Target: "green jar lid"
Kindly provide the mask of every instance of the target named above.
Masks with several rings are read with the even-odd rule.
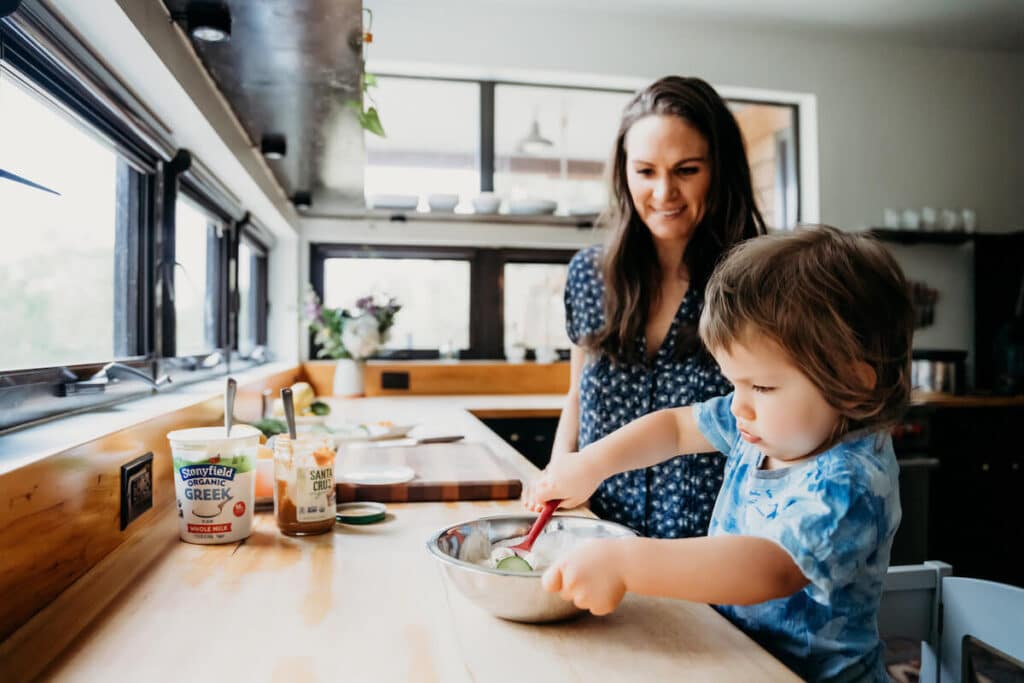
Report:
[[[347,503],[341,503],[336,506],[336,521],[345,524],[356,524],[358,525],[375,523],[384,520],[386,515],[386,509],[383,504],[374,502],[349,502]]]

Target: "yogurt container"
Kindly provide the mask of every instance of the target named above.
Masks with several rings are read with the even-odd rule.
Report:
[[[248,537],[252,529],[257,449],[259,445],[260,430],[248,425],[237,425],[232,428],[230,438],[226,438],[224,427],[210,427],[179,430],[170,433],[166,436],[171,444],[180,536],[183,541],[198,544],[215,544],[235,542]]]

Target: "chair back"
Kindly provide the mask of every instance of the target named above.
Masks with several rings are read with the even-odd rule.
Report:
[[[941,593],[942,615],[942,627],[937,656],[940,662],[938,680],[942,683],[979,680],[1010,681],[1024,680],[1024,588],[984,580],[947,576],[942,579]],[[930,673],[928,679],[922,666],[921,681],[936,680]]]
[[[886,643],[888,649],[896,653],[897,657],[921,661],[921,683],[937,683],[935,659],[938,648],[941,619],[941,591],[943,578],[951,575],[952,567],[946,563],[930,561],[917,565],[890,566],[886,576],[878,614],[878,624],[880,636]]]

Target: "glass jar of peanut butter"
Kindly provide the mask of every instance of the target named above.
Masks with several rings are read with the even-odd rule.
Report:
[[[310,434],[300,434],[294,441],[284,434],[276,436],[274,452],[274,509],[276,521],[282,533],[297,536],[318,534],[330,531],[335,524],[336,506],[336,493],[333,467],[336,453],[330,436]]]

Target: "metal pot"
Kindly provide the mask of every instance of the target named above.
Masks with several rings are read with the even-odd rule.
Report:
[[[953,394],[962,394],[965,388],[964,369],[967,352],[960,350],[913,350],[912,355],[912,386],[915,390]]]

